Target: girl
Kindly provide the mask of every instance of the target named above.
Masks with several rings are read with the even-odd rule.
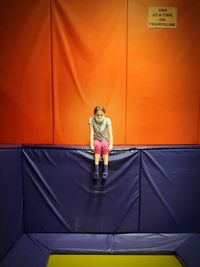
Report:
[[[94,116],[89,119],[90,141],[90,147],[93,152],[94,150],[94,160],[95,166],[94,175],[94,179],[99,179],[99,165],[100,155],[102,154],[104,164],[104,168],[103,175],[102,179],[105,180],[108,178],[108,163],[109,151],[111,151],[113,147],[113,141],[112,126],[111,121],[109,118],[105,117],[105,110],[103,106],[98,106],[94,108]]]

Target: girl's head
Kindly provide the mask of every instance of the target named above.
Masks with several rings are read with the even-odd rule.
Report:
[[[94,117],[97,123],[101,124],[103,122],[105,115],[105,108],[102,106],[96,106],[94,109]]]

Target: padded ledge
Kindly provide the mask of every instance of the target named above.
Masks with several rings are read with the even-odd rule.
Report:
[[[70,253],[138,253],[174,253],[175,249],[187,240],[194,235],[185,233],[183,234],[151,234],[147,233],[143,234],[139,233],[123,234],[71,234],[51,234],[53,233],[45,234],[36,233],[27,235],[33,240],[39,244],[44,246],[52,251],[50,252],[55,254]]]
[[[76,234],[48,234],[37,233],[33,234],[23,234],[16,244],[5,257],[0,264],[0,267],[13,267],[11,266],[20,267],[46,267],[49,254],[65,254],[69,253],[80,254],[158,254],[176,254],[187,267],[200,267],[200,234],[180,233],[182,234],[145,234]]]
[[[200,149],[200,145],[160,145],[150,146],[152,145],[144,146],[135,146],[128,145],[124,146],[114,146],[112,151],[111,154],[114,152],[124,151],[129,150],[150,150],[177,149]],[[84,150],[92,152],[89,146],[72,145],[68,146],[64,145],[40,145],[36,144],[38,145],[22,145],[17,147],[21,147],[23,149],[55,149],[74,150]],[[13,146],[11,145],[6,145],[8,148]]]
[[[0,150],[4,150],[15,149],[20,149],[21,151],[22,147],[21,145],[5,145],[7,144],[4,145],[0,144]]]

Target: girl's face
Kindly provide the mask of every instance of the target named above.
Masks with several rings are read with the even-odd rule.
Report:
[[[104,112],[103,112],[99,110],[100,111],[97,111],[94,115],[94,117],[97,123],[101,124],[103,121],[105,116]]]

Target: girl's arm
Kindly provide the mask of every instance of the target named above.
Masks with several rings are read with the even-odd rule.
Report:
[[[110,125],[112,124],[108,125],[108,129],[109,141],[109,150],[111,151],[113,148],[113,136],[112,125]]]
[[[93,152],[94,149],[94,132],[93,125],[89,125],[89,133],[90,143],[90,147]]]

